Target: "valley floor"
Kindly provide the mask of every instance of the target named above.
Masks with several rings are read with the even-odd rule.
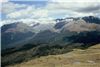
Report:
[[[90,47],[87,49],[83,50],[79,49],[75,49],[71,52],[64,54],[58,55],[54,55],[44,56],[39,58],[33,59],[27,62],[23,62],[23,63],[10,66],[6,66],[9,67],[100,67],[100,44],[96,44],[98,45],[95,45],[91,47]]]

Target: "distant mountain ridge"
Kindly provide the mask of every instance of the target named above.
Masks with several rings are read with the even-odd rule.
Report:
[[[19,22],[5,25],[1,27],[1,52],[2,62],[1,60],[2,67],[3,67],[14,64],[28,61],[31,59],[41,57],[41,56],[54,55],[67,53],[73,51],[73,50],[78,48],[79,49],[85,49],[90,48],[89,47],[97,44],[100,43],[100,24],[99,18],[97,19],[93,19],[96,17],[85,17],[85,21],[82,17],[75,18],[71,17],[72,18],[58,19],[57,18],[57,22],[53,24],[49,23],[47,24],[43,24],[33,23],[30,25],[28,25],[22,22]],[[84,55],[84,53],[88,53],[83,51],[85,50],[82,50],[83,54],[81,53],[83,57]],[[90,51],[92,50],[89,51],[92,53],[94,53]],[[95,49],[96,50],[98,51],[99,50]],[[89,54],[85,55],[87,56]],[[97,61],[99,60],[97,59],[96,59]],[[78,52],[80,53],[79,50]],[[76,59],[75,57],[74,59]],[[83,61],[82,62],[83,64]]]
[[[86,17],[88,16],[81,18],[87,22],[91,23],[95,23],[100,24],[100,18],[92,16],[91,16]]]
[[[2,42],[1,40],[2,46],[2,48],[6,48],[5,47],[7,48],[7,45],[12,44],[14,45],[14,43],[22,40],[26,40],[25,39],[29,41],[28,43],[54,43],[67,43],[68,41],[66,41],[66,39],[68,40],[70,36],[71,37],[77,35],[77,36],[79,35],[83,35],[81,36],[87,35],[84,37],[88,37],[87,34],[84,34],[87,33],[95,32],[98,34],[95,34],[96,38],[98,36],[99,38],[100,34],[100,18],[99,18],[92,16],[89,16],[85,17],[79,17],[77,18],[71,17],[63,19],[57,19],[53,21],[57,21],[56,22],[55,24],[51,23],[52,24],[48,23],[50,24],[42,24],[36,23],[31,25],[33,26],[30,26],[22,22],[13,23],[5,25],[1,27],[1,36]],[[64,40],[62,40],[65,38],[66,38],[64,42]],[[26,44],[22,42],[21,44]],[[85,33],[83,34],[79,34],[81,33]],[[94,34],[90,35],[92,36],[92,35],[94,36]],[[30,37],[32,38],[29,38]]]
[[[17,23],[15,23],[9,24],[2,26],[1,31],[1,40],[2,38],[1,42],[2,46],[1,44],[2,48],[2,49],[6,47],[10,44],[12,44],[16,42],[18,42],[32,36],[36,33],[32,32],[34,31],[32,28],[25,24],[21,22]],[[11,46],[10,45],[10,47],[11,47]]]

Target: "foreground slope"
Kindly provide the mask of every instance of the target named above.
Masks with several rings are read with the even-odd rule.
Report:
[[[71,52],[65,54],[57,55],[51,55],[38,58],[34,59],[31,60],[27,62],[23,62],[23,63],[10,66],[7,67],[100,67],[100,44],[96,44],[98,45],[95,45],[91,47],[90,47],[87,49],[83,50],[79,49],[75,49]]]

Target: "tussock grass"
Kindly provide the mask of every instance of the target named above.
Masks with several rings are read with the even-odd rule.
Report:
[[[75,49],[71,52],[65,54],[57,55],[51,55],[38,58],[30,60],[31,61],[20,63],[22,64],[11,65],[7,67],[100,67],[100,44],[96,44],[98,45],[95,45],[91,47],[90,47],[87,49],[83,50],[79,49]]]

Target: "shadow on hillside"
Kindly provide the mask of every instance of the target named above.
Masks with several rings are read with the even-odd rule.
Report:
[[[76,35],[74,35],[67,37],[63,38],[64,41],[66,41],[66,40],[70,42],[77,43],[82,43],[81,48],[87,48],[93,45],[100,43],[100,32],[94,31],[90,32],[83,32]]]
[[[100,32],[92,31],[94,32],[88,32],[80,33],[76,35],[73,35],[69,37],[68,36],[63,38],[64,41],[66,42],[70,42],[70,43],[63,45],[63,43],[61,44],[57,44],[53,43],[53,44],[48,43],[44,44],[27,44],[19,48],[13,48],[4,50],[0,53],[2,53],[1,56],[2,56],[1,59],[1,63],[2,67],[4,67],[8,65],[19,63],[26,61],[27,61],[33,58],[37,58],[43,56],[52,55],[63,54],[68,52],[73,51],[74,48],[87,49],[89,47],[98,43],[100,43]]]

